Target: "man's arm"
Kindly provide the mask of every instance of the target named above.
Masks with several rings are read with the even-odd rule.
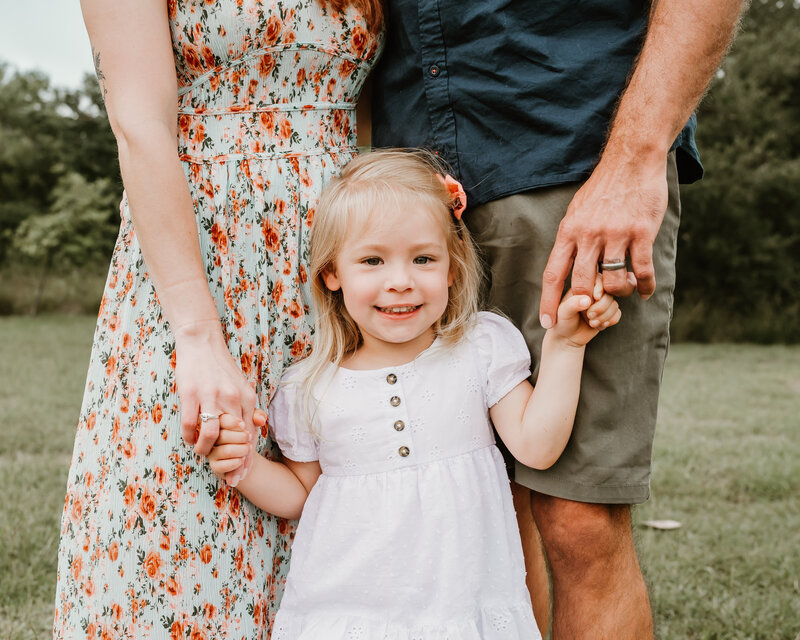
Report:
[[[731,41],[744,0],[715,0],[708,2],[689,0],[654,0],[645,42],[629,83],[622,95],[600,161],[587,181],[575,195],[560,226],[543,278],[540,319],[545,328],[552,327],[567,275],[572,267],[572,289],[575,294],[592,294],[599,259],[610,261],[630,257],[640,296],[646,299],[652,295],[656,286],[652,261],[652,246],[661,224],[667,205],[666,158],[670,147],[701,98],[709,81]],[[614,296],[630,293],[624,270],[603,272],[603,288]]]

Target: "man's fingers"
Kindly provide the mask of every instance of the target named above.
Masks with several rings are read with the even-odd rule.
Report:
[[[557,239],[549,257],[547,265],[543,273],[543,283],[540,304],[540,322],[543,328],[548,329],[554,325],[556,320],[559,306],[564,288],[564,284],[573,260],[573,246],[562,242]]]
[[[592,296],[594,291],[597,274],[597,264],[599,253],[599,248],[591,246],[586,248],[580,247],[576,256],[572,270],[571,287],[575,295],[587,295]]]
[[[614,296],[622,297],[631,293],[630,288],[627,282],[627,267],[621,269],[613,270],[603,269],[602,273],[603,289],[607,292]],[[622,261],[624,264],[627,253],[627,246],[617,243],[613,245],[606,245],[603,252],[601,262],[607,263]]]
[[[631,265],[637,281],[637,287],[639,294],[642,299],[647,299],[654,293],[656,285],[655,274],[652,259],[652,244],[645,241],[637,241],[630,245]]]

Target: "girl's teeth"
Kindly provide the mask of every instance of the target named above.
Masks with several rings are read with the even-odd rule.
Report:
[[[407,306],[405,307],[397,307],[383,308],[382,311],[389,313],[404,313],[412,311],[416,309],[416,306]]]

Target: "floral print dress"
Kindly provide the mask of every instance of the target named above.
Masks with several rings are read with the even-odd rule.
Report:
[[[182,441],[175,378],[176,348],[143,260],[124,196],[121,225],[100,310],[69,477],[61,530],[54,630],[55,638],[207,638],[267,639],[284,585],[295,523],[266,515],[215,478],[204,460]],[[355,154],[355,100],[382,44],[353,6],[338,14],[313,0],[167,0],[179,89],[177,148],[193,198],[206,273],[223,325],[230,352],[258,393],[260,406],[266,409],[285,366],[308,352],[313,336],[309,314],[310,292],[306,269],[309,232],[321,187]],[[268,456],[278,452],[263,430],[259,446]]]

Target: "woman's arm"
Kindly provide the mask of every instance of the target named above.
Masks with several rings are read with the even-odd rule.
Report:
[[[549,468],[562,453],[571,435],[578,402],[585,346],[599,331],[618,322],[621,316],[617,303],[609,295],[595,295],[600,299],[592,305],[589,296],[572,296],[568,293],[558,310],[558,322],[555,328],[548,330],[543,341],[539,372],[535,389],[526,381],[522,382],[490,409],[490,416],[502,440],[514,457],[527,466],[539,469]],[[584,309],[589,321],[583,320]]]
[[[177,380],[184,440],[194,442],[198,411],[225,412],[241,416],[253,430],[252,417],[256,396],[227,350],[216,306],[209,290],[201,256],[193,204],[183,169],[177,153],[177,85],[166,4],[163,0],[82,0],[81,5],[110,122],[118,144],[120,166],[133,222],[142,253],[166,317],[176,338],[177,362]],[[207,453],[216,438],[217,423],[213,420],[206,423],[196,445],[198,452]]]

